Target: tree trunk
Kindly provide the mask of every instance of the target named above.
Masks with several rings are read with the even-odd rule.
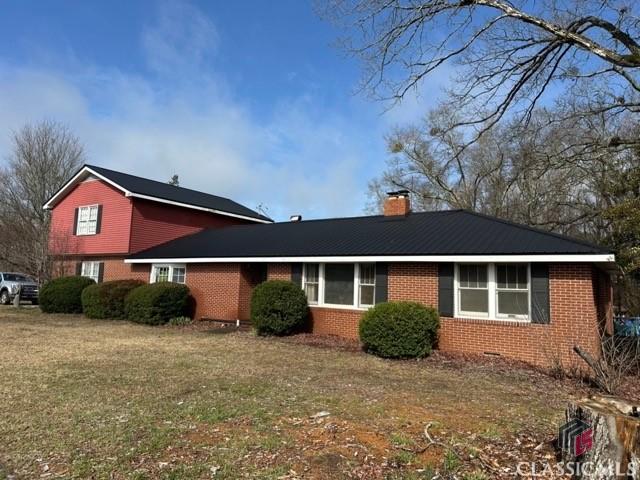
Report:
[[[570,437],[572,441],[565,442],[562,446],[562,431],[560,437],[564,462],[576,462],[576,473],[575,478],[605,480],[613,479],[618,480],[640,480],[640,405],[631,403],[611,397],[599,396],[570,403],[566,411],[567,422],[574,422],[571,429],[565,429],[565,440]],[[576,420],[583,422],[576,424]]]

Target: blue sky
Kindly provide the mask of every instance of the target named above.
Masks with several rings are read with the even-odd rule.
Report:
[[[272,216],[280,221],[297,212],[308,218],[361,214],[365,206],[367,182],[382,171],[386,154],[383,135],[396,125],[417,120],[435,100],[440,85],[425,85],[427,95],[409,100],[385,113],[386,106],[355,94],[360,72],[358,62],[331,45],[339,33],[316,16],[311,3],[295,0],[228,2],[139,1],[135,2],[88,2],[78,1],[51,2],[4,2],[0,25],[0,162],[4,162],[9,152],[9,134],[25,123],[48,118],[66,123],[83,141],[89,162],[159,180],[168,180],[173,173],[179,174],[183,186],[230,197],[251,207],[264,204]]]

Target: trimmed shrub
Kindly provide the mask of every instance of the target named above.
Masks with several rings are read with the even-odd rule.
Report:
[[[81,295],[84,289],[89,286],[95,284],[94,280],[86,277],[78,276],[70,276],[68,277],[61,277],[50,281],[43,286],[39,294],[39,301],[41,310],[46,313],[82,313],[82,306]]]
[[[134,289],[144,284],[142,280],[115,280],[89,286],[82,293],[82,304],[83,312],[87,317],[97,319],[125,319],[124,303],[125,297]]]
[[[307,299],[302,289],[290,281],[273,280],[264,282],[256,287],[253,292],[251,302],[251,322],[259,335],[287,335],[303,325],[308,315]]]
[[[166,324],[171,319],[177,317],[187,316],[189,312],[190,302],[189,290],[187,286],[182,284],[167,282],[147,284],[138,287],[132,290],[125,298],[124,305],[126,318],[132,321],[152,325],[159,325]]]
[[[417,358],[429,355],[437,340],[437,332],[439,325],[439,315],[436,310],[414,302],[390,302],[376,305],[364,314],[359,326],[359,335],[366,351],[375,355],[386,358]]]

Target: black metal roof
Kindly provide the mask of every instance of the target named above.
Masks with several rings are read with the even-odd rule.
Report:
[[[157,181],[87,164],[85,166],[103,176],[130,192],[194,206],[206,208],[266,221],[271,221],[271,219],[230,199]]]
[[[578,240],[464,210],[412,213],[406,216],[372,216],[237,226],[207,230],[174,240],[131,256],[134,259],[183,258],[268,257],[419,255],[582,254],[595,254],[610,253],[607,249]]]

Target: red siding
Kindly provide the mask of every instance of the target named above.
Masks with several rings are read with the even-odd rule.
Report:
[[[168,241],[197,232],[205,228],[218,228],[238,224],[245,224],[249,222],[232,217],[218,215],[202,211],[184,208],[156,202],[134,199],[133,208],[131,238],[131,254]]]
[[[50,252],[54,254],[126,254],[129,250],[129,237],[132,214],[132,203],[122,192],[99,180],[91,180],[80,183],[52,209],[50,245]],[[85,206],[95,204],[102,205],[102,220],[100,233],[95,235],[79,236],[74,235],[74,227],[75,209],[80,206]]]
[[[80,183],[52,209],[50,252],[55,255],[118,255],[134,253],[189,234],[195,233],[206,228],[217,228],[250,222],[232,217],[145,200],[128,198],[119,190],[100,180],[91,180]],[[79,236],[74,235],[75,209],[80,206],[95,205],[102,205],[101,233],[95,235]]]

